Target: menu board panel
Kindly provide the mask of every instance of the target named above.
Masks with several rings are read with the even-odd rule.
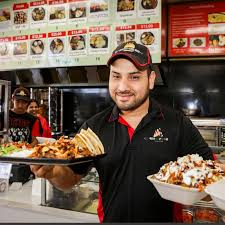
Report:
[[[8,29],[12,27],[12,14],[11,7],[2,5],[0,8],[0,31],[10,30]]]
[[[137,1],[135,0],[128,0],[130,1],[122,0],[117,0],[117,5],[116,9],[117,13],[117,19],[127,19],[134,18],[136,17],[136,13]]]
[[[23,35],[19,36],[14,36],[13,39],[13,53],[14,59],[19,61],[22,60],[27,60],[28,56],[28,35]]]
[[[72,24],[85,23],[87,22],[87,17],[88,1],[84,0],[69,0],[69,17],[68,21],[72,26]]]
[[[5,38],[0,38],[0,60],[3,62],[9,62],[11,60],[12,54],[12,38],[10,37],[3,37]]]
[[[29,24],[28,23],[28,16],[29,4],[27,3],[18,3],[13,5],[13,29],[15,30],[28,29]]]
[[[9,0],[0,2],[0,71],[5,70],[32,68],[59,67],[74,66],[105,65],[113,50],[121,43],[127,41],[136,41],[145,45],[151,50],[153,64],[161,62],[161,0],[153,0],[149,1],[143,0],[55,0]]]
[[[216,55],[225,55],[225,1],[222,2],[193,3],[178,5],[170,6],[169,13],[169,19],[170,17],[169,26],[169,57],[184,56],[193,56]]]
[[[30,2],[30,26],[31,30],[33,28],[45,27],[47,24],[48,13],[48,9],[47,0],[43,0],[41,1],[34,1]]]
[[[116,46],[125,42],[130,41],[136,41],[136,25],[129,25],[125,26],[117,26],[115,29],[116,32],[115,45]]]
[[[110,26],[102,26],[98,27],[90,27],[89,30],[89,54],[105,54],[109,53],[109,46],[111,42],[110,31]]]
[[[68,31],[68,56],[71,57],[77,56],[82,57],[80,56],[87,57],[87,29],[82,29],[80,30],[72,30]]]
[[[139,0],[138,7],[138,16],[141,17],[148,17],[155,16],[159,15],[160,5],[159,7],[159,2],[156,0],[150,0],[152,1],[146,0],[141,0],[140,2]]]
[[[63,25],[61,26],[66,25],[67,19],[68,10],[67,9],[68,5],[66,4],[67,2],[67,0],[49,0],[48,13],[49,13],[48,22],[49,25],[58,25],[56,26]]]
[[[100,21],[109,20],[110,15],[109,12],[109,0],[90,0],[89,15],[88,20],[89,18],[89,21],[95,20],[96,21]]]

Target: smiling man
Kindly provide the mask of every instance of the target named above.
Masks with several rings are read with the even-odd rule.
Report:
[[[30,96],[29,91],[25,88],[22,87],[15,89],[12,96],[13,106],[12,110],[9,111],[9,138],[13,141],[22,141],[31,144],[31,146],[35,146],[38,142],[37,141],[36,136],[40,136],[39,131],[39,126],[37,118],[26,112],[30,98]]]
[[[94,161],[92,165],[86,165],[72,167],[52,166],[32,166],[32,171],[39,177],[47,178],[57,188],[63,190],[68,190],[82,178],[86,174],[90,166],[96,167],[99,175],[99,197],[98,214],[100,222],[173,222],[173,203],[161,198],[151,182],[146,179],[148,175],[156,173],[162,165],[170,161],[176,160],[178,156],[183,156],[188,154],[197,153],[205,159],[213,159],[213,155],[211,150],[207,145],[197,130],[188,118],[184,117],[182,113],[164,107],[149,96],[154,86],[155,77],[155,73],[152,68],[152,63],[150,53],[148,48],[135,42],[128,42],[120,45],[114,50],[112,55],[108,62],[110,68],[109,89],[110,94],[115,104],[94,116],[84,123],[82,127],[85,129],[89,127],[97,134],[104,146],[105,151],[107,155],[99,160]]]

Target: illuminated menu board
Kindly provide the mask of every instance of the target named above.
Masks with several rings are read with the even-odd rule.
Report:
[[[169,9],[169,57],[186,56],[200,56],[225,55],[225,1],[221,2],[216,2],[212,2],[202,3],[190,3],[179,5],[171,5]]]
[[[78,66],[99,65],[105,65],[113,50],[119,44],[126,41],[133,40],[146,46],[150,49],[154,63],[161,63],[161,0],[153,0],[149,1],[143,0],[47,0],[14,0],[0,2],[0,70],[8,70],[22,68],[34,68]]]

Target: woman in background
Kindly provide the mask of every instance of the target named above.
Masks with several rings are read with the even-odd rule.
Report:
[[[39,104],[37,100],[33,99],[32,98],[29,102],[27,110],[27,112],[35,116],[39,119],[40,125],[39,124],[41,137],[45,137],[50,138],[52,137],[51,132],[51,130],[46,119],[46,118],[39,114]]]

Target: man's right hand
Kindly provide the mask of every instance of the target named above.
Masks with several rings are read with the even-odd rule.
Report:
[[[36,177],[43,178],[47,179],[52,185],[61,190],[66,191],[70,189],[76,184],[80,181],[83,176],[74,173],[73,170],[66,166],[61,166],[57,165],[53,166],[48,165],[46,166],[35,165],[31,165],[31,170],[35,175]]]
[[[32,165],[29,167],[31,167],[31,171],[35,174],[36,177],[48,179],[53,179],[55,175],[56,177],[57,175],[58,174],[54,174],[55,170],[56,170],[58,169],[54,168],[56,166],[51,166],[47,165],[49,166]]]

